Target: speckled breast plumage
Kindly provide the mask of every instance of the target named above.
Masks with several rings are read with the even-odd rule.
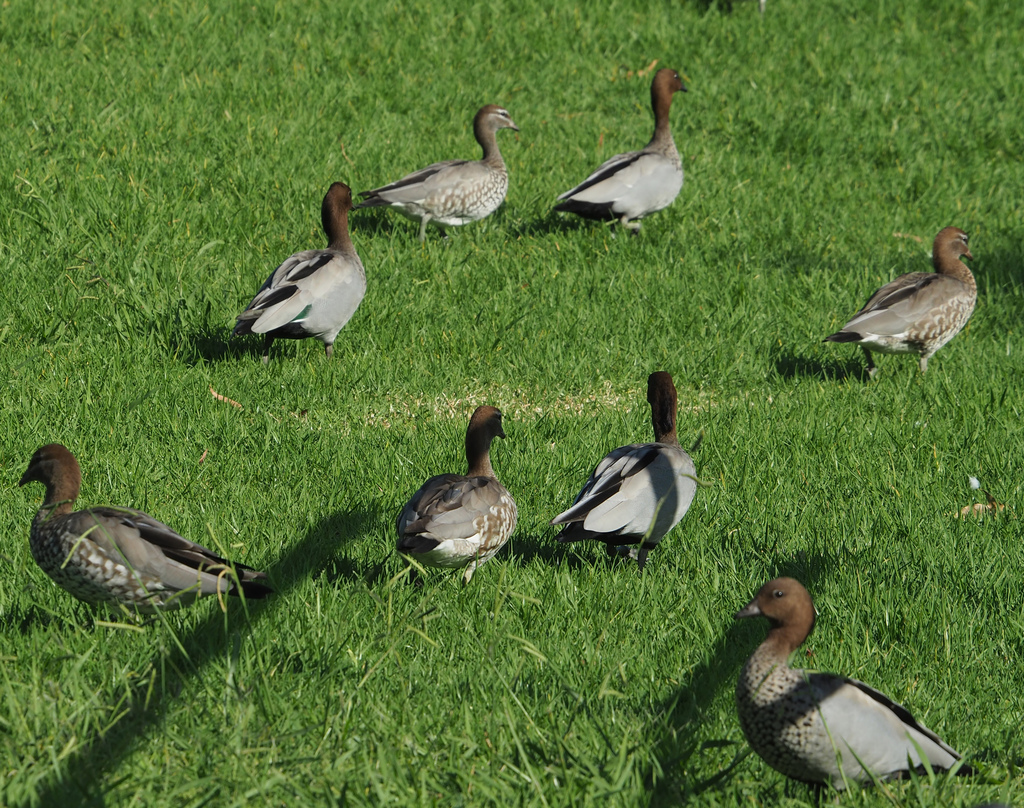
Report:
[[[739,677],[736,690],[737,710],[742,730],[753,750],[773,768],[792,778],[809,782],[825,782],[832,777],[831,768],[835,768],[835,753],[812,692],[801,671],[792,669],[755,653],[747,662]],[[814,760],[824,752],[831,759],[831,767],[824,760],[821,765]]]
[[[505,489],[501,486],[501,494],[497,502],[489,508],[488,512],[476,518],[473,525],[477,529],[480,540],[477,561],[478,566],[495,555],[504,545],[514,531],[517,521],[517,509],[514,501]]]
[[[494,212],[504,200],[508,186],[508,175],[504,167],[487,166],[487,171],[483,176],[442,189],[427,200],[424,207],[432,212],[436,221],[444,225],[461,225],[484,218]]]
[[[113,558],[102,548],[88,538],[69,530],[59,517],[49,522],[40,515],[33,521],[30,533],[30,547],[33,557],[41,568],[59,585],[77,598],[90,603],[112,602],[119,603],[144,611],[165,605],[165,588],[158,580],[138,575],[120,558]]]
[[[971,288],[970,293],[951,300],[936,311],[915,336],[923,346],[922,355],[929,357],[959,333],[967,323],[973,312],[976,301],[976,291]]]

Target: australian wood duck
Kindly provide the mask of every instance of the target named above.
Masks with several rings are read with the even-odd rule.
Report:
[[[972,314],[976,302],[977,288],[973,274],[960,258],[974,259],[968,247],[968,234],[955,227],[946,227],[938,233],[933,243],[932,258],[935,272],[915,272],[902,275],[880,288],[840,331],[826,337],[826,341],[860,344],[866,356],[869,376],[873,376],[876,370],[871,351],[892,354],[918,354],[921,373],[926,371],[928,358],[960,332]]]
[[[562,201],[553,209],[573,213],[589,219],[618,220],[622,226],[636,232],[640,229],[640,219],[670,205],[678,195],[684,180],[682,164],[670,131],[670,110],[673,93],[686,90],[676,70],[665,68],[657,72],[651,85],[651,98],[655,119],[655,128],[651,141],[640,151],[618,154],[606,161],[582,183],[558,197]]]
[[[670,373],[657,371],[649,376],[647,399],[651,406],[655,443],[627,445],[614,450],[601,460],[569,509],[554,518],[550,524],[565,526],[557,538],[561,542],[572,542],[589,539],[605,542],[610,554],[614,554],[618,545],[640,545],[636,557],[642,571],[648,554],[683,517],[692,503],[696,489],[695,467],[690,457],[679,445],[676,432],[677,394]]]
[[[496,132],[504,127],[519,131],[506,110],[496,105],[486,105],[477,112],[473,124],[475,138],[484,151],[480,161],[448,160],[432,164],[388,185],[360,194],[364,199],[355,208],[390,207],[408,218],[420,222],[419,241],[424,241],[428,222],[444,230],[443,226],[459,226],[482,219],[494,212],[504,200],[508,186],[508,174],[496,140]]]
[[[275,339],[300,339],[315,337],[324,343],[326,355],[330,358],[336,336],[353,315],[365,295],[366,281],[363,265],[349,237],[348,214],[352,207],[351,190],[345,183],[334,182],[324,197],[321,210],[322,224],[329,243],[326,249],[302,251],[289,257],[269,277],[245,310],[239,316],[232,335],[265,334],[263,363],[268,361],[270,347]]]
[[[164,524],[137,510],[104,506],[71,512],[80,489],[81,473],[75,457],[61,444],[50,444],[37,449],[19,483],[40,482],[46,487],[45,499],[31,524],[29,545],[35,561],[54,581],[78,599],[91,603],[112,602],[143,612],[173,609],[192,603],[198,596],[216,593],[238,596],[240,588],[247,598],[262,598],[271,593],[265,574],[240,564],[232,564],[201,545],[188,541]]]
[[[397,520],[397,550],[433,567],[459,568],[466,566],[463,583],[468,583],[477,568],[494,556],[508,540],[516,525],[517,509],[512,497],[496,478],[489,456],[490,445],[494,437],[505,437],[501,423],[501,412],[492,406],[480,406],[473,414],[466,434],[465,447],[468,469],[465,475],[445,474],[429,478],[405,505]]]
[[[886,779],[900,776],[921,766],[924,759],[934,770],[950,770],[961,757],[905,709],[862,682],[836,675],[789,668],[788,657],[804,642],[814,627],[815,610],[809,593],[797,580],[781,577],[766,584],[736,618],[763,616],[772,624],[767,637],[743,666],[736,688],[737,709],[742,730],[753,750],[774,769],[789,777],[810,783],[829,784],[841,791],[847,782],[870,783],[873,778]],[[962,764],[958,773],[971,773],[970,767]]]

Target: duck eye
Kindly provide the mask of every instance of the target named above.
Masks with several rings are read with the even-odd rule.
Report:
[[[773,596],[778,599],[778,598],[782,598],[785,594],[783,590],[776,590],[773,592]]]

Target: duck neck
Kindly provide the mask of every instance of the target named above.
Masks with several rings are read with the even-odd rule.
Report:
[[[933,255],[933,265],[937,273],[954,277],[976,290],[976,281],[971,271],[963,262],[960,257],[947,248],[943,248]]]
[[[322,226],[328,241],[328,249],[345,253],[355,253],[349,234],[348,217],[348,208],[335,200],[332,196],[327,196],[322,207]]]
[[[766,638],[750,657],[748,663],[759,668],[767,665],[776,668],[788,668],[788,662],[789,658],[802,641],[793,636],[787,627],[777,626],[771,629]]]
[[[813,630],[815,620],[812,608],[808,615],[799,614],[789,617],[785,623],[772,622],[772,626],[765,640],[757,652],[784,662],[795,650],[801,646]]]
[[[652,424],[656,442],[675,446],[679,446],[676,423],[677,409],[677,401],[675,396],[666,391],[660,391],[652,403]]]
[[[648,148],[654,147],[675,150],[675,146],[670,127],[670,113],[672,98],[671,94],[652,94],[652,107],[655,118],[655,126],[653,135]]]
[[[41,522],[71,513],[78,494],[78,487],[63,480],[46,482],[46,492],[44,500],[37,513],[34,522]]]
[[[496,132],[484,123],[476,124],[474,135],[483,152],[482,162],[494,168],[502,170],[505,168],[496,137]]]
[[[483,476],[491,478],[496,478],[489,456],[489,451],[491,440],[490,436],[471,431],[466,438],[466,453],[468,469],[467,476]]]

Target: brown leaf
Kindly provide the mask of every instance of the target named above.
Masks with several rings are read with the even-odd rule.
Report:
[[[242,410],[242,405],[238,402],[220,394],[214,390],[214,389],[211,385],[209,389],[212,395],[216,400],[228,403],[237,408]]]

